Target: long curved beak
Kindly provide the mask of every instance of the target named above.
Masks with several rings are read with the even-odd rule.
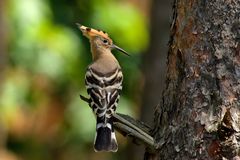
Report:
[[[113,48],[118,50],[128,56],[130,56],[126,51],[119,47],[113,44],[112,47]]]

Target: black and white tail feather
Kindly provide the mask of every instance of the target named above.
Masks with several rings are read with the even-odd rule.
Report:
[[[119,149],[118,148],[117,142],[115,134],[113,127],[113,125],[110,118],[106,124],[100,120],[101,121],[97,120],[96,132],[94,144],[94,149],[96,152],[103,151],[108,151],[115,152]]]
[[[115,152],[118,150],[118,146],[113,126],[112,116],[115,112],[119,100],[120,94],[121,89],[122,91],[122,86],[123,76],[120,67],[117,68],[107,74],[103,74],[98,72],[89,66],[86,75],[85,79],[85,83],[87,88],[87,91],[90,96],[90,102],[89,104],[92,108],[96,116],[97,121],[96,128],[96,132],[94,146],[94,150],[97,152],[104,151],[111,152]]]

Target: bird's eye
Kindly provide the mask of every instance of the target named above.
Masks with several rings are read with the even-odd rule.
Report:
[[[103,43],[108,44],[108,40],[104,39],[103,42]]]

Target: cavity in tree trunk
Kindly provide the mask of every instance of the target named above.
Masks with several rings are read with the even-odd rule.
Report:
[[[169,45],[167,68],[166,86],[160,103],[156,109],[155,114],[155,126],[152,133],[156,141],[158,147],[158,151],[154,156],[146,152],[145,159],[164,159],[168,160],[173,159],[228,159],[239,158],[240,154],[240,0],[200,0],[196,1],[180,0],[174,1],[174,14],[171,29],[171,39]]]

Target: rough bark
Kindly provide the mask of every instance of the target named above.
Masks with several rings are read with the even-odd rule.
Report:
[[[171,39],[169,44],[166,85],[160,105],[156,108],[155,115],[155,126],[153,132],[158,148],[158,153],[154,155],[144,157],[147,159],[214,159],[238,159],[240,155],[240,42],[240,0],[200,0],[196,1],[178,0],[174,2],[174,15],[171,30]]]

